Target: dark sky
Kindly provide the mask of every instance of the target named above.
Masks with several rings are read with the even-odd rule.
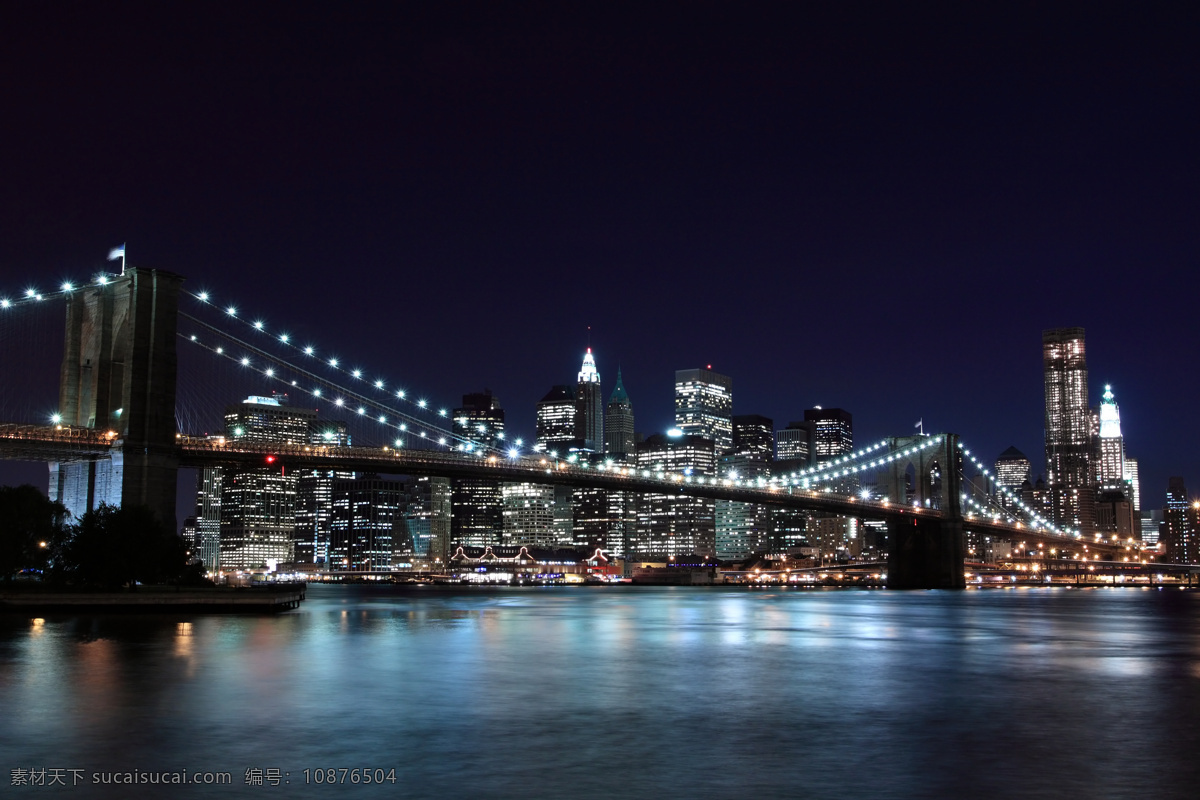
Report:
[[[859,442],[910,432],[919,417],[928,431],[955,431],[988,459],[1014,444],[1041,466],[1043,397],[1040,338],[1043,327],[1086,326],[1093,403],[1110,381],[1121,406],[1128,453],[1141,459],[1144,505],[1161,504],[1168,474],[1182,474],[1199,490],[1195,311],[1200,240],[1200,15],[1194,4],[1061,5],[897,4],[469,4],[15,4],[0,6],[0,294],[95,273],[111,246],[127,241],[131,264],[169,269],[277,327],[301,329],[323,347],[448,406],[486,386],[499,396],[517,433],[533,434],[534,403],[554,384],[573,381],[590,334],[607,395],[620,364],[642,432],[659,432],[672,424],[673,370],[708,364],[733,377],[735,413],[766,413],[781,426],[815,404],[851,410]]]

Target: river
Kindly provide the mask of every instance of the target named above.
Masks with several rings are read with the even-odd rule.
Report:
[[[1150,588],[1084,589],[1063,587],[941,592],[656,587],[464,589],[313,585],[301,609],[272,616],[182,614],[0,614],[0,738],[5,796],[152,797],[307,796],[388,797],[1194,797],[1200,789],[1200,593]],[[106,775],[156,772],[228,772],[231,785],[175,787],[92,783]],[[354,773],[332,773],[339,787],[316,783],[317,770],[368,770],[384,784],[351,783]],[[66,786],[12,786],[28,769],[62,778]]]

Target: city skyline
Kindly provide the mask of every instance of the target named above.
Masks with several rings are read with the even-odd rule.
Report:
[[[1200,433],[1187,423],[1200,383],[1172,345],[1190,341],[1190,291],[1200,251],[1197,192],[1194,19],[1167,9],[1120,19],[1061,10],[880,10],[869,25],[848,9],[771,9],[738,13],[708,7],[643,11],[637,18],[567,9],[484,14],[476,27],[439,9],[348,10],[331,20],[259,12],[177,26],[177,11],[84,10],[63,19],[35,6],[4,9],[12,77],[3,99],[22,118],[0,202],[11,220],[0,253],[5,292],[89,277],[123,241],[131,264],[178,271],[188,283],[428,393],[449,409],[463,393],[491,386],[528,436],[527,412],[551,385],[571,383],[589,332],[606,393],[619,367],[645,433],[664,430],[673,418],[670,373],[705,363],[736,380],[736,413],[764,414],[782,425],[816,405],[849,409],[864,439],[924,429],[961,432],[989,460],[1013,445],[1040,463],[1043,412],[1040,331],[1067,325],[1088,329],[1091,406],[1108,383],[1120,398],[1126,450],[1140,461],[1142,496],[1155,503],[1173,474],[1199,486]]]

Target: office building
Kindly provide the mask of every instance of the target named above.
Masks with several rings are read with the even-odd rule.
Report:
[[[375,572],[391,570],[397,561],[411,562],[414,555],[414,546],[404,521],[404,507],[407,496],[406,487],[402,481],[381,478],[377,475],[370,474],[360,477],[335,479],[333,487],[333,513],[331,521],[327,568],[334,571]]]
[[[1043,358],[1045,401],[1045,453],[1048,485],[1052,495],[1054,522],[1073,528],[1090,529],[1087,524],[1094,512],[1088,509],[1085,489],[1091,489],[1093,472],[1090,460],[1092,422],[1088,401],[1088,380],[1084,328],[1047,329],[1043,333]]]
[[[715,453],[719,455],[729,452],[733,447],[732,424],[732,378],[706,369],[678,370],[675,376],[675,413],[676,427],[688,436],[700,436],[714,441]]]
[[[406,494],[404,512],[406,526],[413,541],[413,546],[417,559],[426,558],[434,567],[448,563],[450,552],[452,505],[452,492],[450,480],[446,478],[422,476],[416,478],[405,485]]]
[[[720,499],[715,502],[715,527],[716,555],[718,559],[736,560],[770,549],[771,509],[765,506]],[[742,480],[765,480],[770,477],[774,451],[773,420],[760,415],[740,415],[732,417],[733,435],[733,447],[731,452],[719,458],[719,474]]]
[[[572,447],[576,437],[576,405],[574,388],[564,385],[556,385],[541,399],[537,405],[535,450],[562,455],[566,455]]]
[[[605,443],[604,452],[618,462],[632,459],[635,453],[635,425],[632,404],[624,386],[620,369],[618,369],[616,382],[606,408],[605,421]]]
[[[575,396],[576,409],[575,422],[575,438],[580,448],[597,453],[602,452],[604,445],[604,409],[600,378],[590,346],[586,352],[581,368],[578,374]]]
[[[805,422],[813,424],[813,451],[812,460],[814,464],[820,464],[853,451],[853,419],[851,413],[840,408],[825,409],[819,406],[804,411]]]
[[[220,568],[225,571],[267,568],[293,560],[295,520],[298,474],[265,464],[259,468],[247,470],[230,470],[222,477],[220,492]],[[286,445],[307,445],[317,416],[316,410],[290,406],[287,395],[277,394],[271,397],[252,396],[242,403],[228,407],[225,416],[225,435],[227,440]]]
[[[801,421],[791,421],[786,428],[775,432],[775,461],[789,461],[794,468],[801,469],[806,468],[812,464],[813,448],[815,429],[815,423]]]
[[[1125,463],[1124,441],[1121,431],[1119,409],[1110,385],[1106,385],[1099,411],[1099,461],[1097,467],[1097,482],[1103,489],[1125,489],[1124,467]]]
[[[293,559],[296,564],[323,566],[327,563],[333,508],[333,489],[335,480],[355,477],[352,472],[325,470],[304,470],[298,472],[295,523],[293,539]],[[310,445],[318,447],[349,446],[351,442],[346,424],[342,422],[316,421],[310,433]]]
[[[1163,521],[1161,543],[1164,553],[1164,559],[1167,563],[1186,564],[1200,563],[1200,502],[1193,501],[1189,497],[1182,477],[1170,477],[1168,487],[1166,504],[1163,510]]]
[[[994,464],[994,470],[997,483],[1014,494],[1018,494],[1023,484],[1031,478],[1031,463],[1025,455],[1015,447],[1011,446],[998,456]]]
[[[555,548],[558,544],[559,532],[556,528],[555,504],[556,500],[555,486],[529,483],[506,483],[501,486],[504,540],[507,545]]]
[[[500,481],[478,478],[454,478],[452,484],[451,544],[470,546],[489,546],[503,543],[503,514]],[[454,432],[467,440],[474,448],[505,449],[505,415],[498,399],[486,388],[483,392],[464,395],[462,406],[453,411]]]
[[[715,506],[712,500],[687,495],[645,494],[638,505],[637,522],[633,544],[627,546],[627,557],[643,559],[675,557],[694,554],[709,557],[715,556]],[[674,473],[709,476],[715,474],[716,462],[712,440],[704,436],[688,435],[674,428],[670,433],[650,436],[637,446],[636,460],[637,468],[655,473]]]

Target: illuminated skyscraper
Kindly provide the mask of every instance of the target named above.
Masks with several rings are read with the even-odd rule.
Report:
[[[605,446],[604,451],[618,461],[623,461],[634,456],[635,433],[634,417],[632,405],[624,386],[620,369],[618,369],[616,383],[607,405],[605,419]]]
[[[469,546],[486,546],[501,544],[503,527],[502,500],[499,480],[479,478],[455,478],[452,482],[451,538],[453,543]],[[455,409],[453,415],[455,433],[467,439],[477,448],[504,448],[505,415],[498,400],[487,388],[483,392],[464,395],[462,407]]]
[[[1110,386],[1106,385],[1099,411],[1099,454],[1100,458],[1097,471],[1097,480],[1101,487],[1125,489],[1124,476],[1125,457],[1123,437],[1121,432],[1119,410]]]
[[[805,422],[814,424],[813,443],[814,453],[812,459],[816,465],[853,451],[853,419],[851,413],[840,408],[825,409],[818,406],[805,411]]]
[[[732,423],[732,378],[706,369],[676,370],[675,383],[675,413],[676,427],[687,435],[704,437],[713,440],[717,456],[729,452],[733,446]]]
[[[600,378],[590,346],[586,352],[578,377],[575,398],[576,407],[575,426],[575,435],[579,447],[598,453],[603,451],[604,441],[604,410]]]
[[[1200,563],[1200,503],[1189,500],[1183,477],[1171,477],[1169,481],[1166,504],[1163,510],[1162,544],[1165,548],[1165,560],[1169,563]]]
[[[686,495],[645,494],[638,506],[636,533],[633,542],[625,548],[627,557],[637,559],[674,557],[693,554],[711,557],[715,554],[715,504],[713,500]],[[681,473],[700,476],[713,476],[716,466],[712,440],[702,436],[686,435],[677,429],[665,434],[655,434],[637,446],[637,468],[655,473]]]
[[[576,411],[575,394],[571,386],[556,385],[538,402],[537,408],[535,449],[545,452],[556,451],[561,455],[566,455],[576,436]]]
[[[810,465],[813,452],[813,441],[815,429],[815,423],[800,421],[791,421],[786,428],[775,432],[775,460],[780,461],[794,462],[788,468],[802,468]]]
[[[1014,494],[1019,492],[1023,483],[1031,478],[1031,464],[1028,458],[1014,446],[1007,449],[996,459],[994,467],[997,482]]]
[[[1054,499],[1054,519],[1057,524],[1086,528],[1094,515],[1086,506],[1091,488],[1092,471],[1089,456],[1090,434],[1090,412],[1088,404],[1088,382],[1084,328],[1047,329],[1043,333],[1043,355],[1045,398],[1045,449],[1048,484]]]
[[[396,560],[411,561],[414,554],[413,542],[404,520],[404,508],[407,495],[404,482],[380,478],[377,474],[358,478],[343,478],[333,481],[333,514],[330,527],[328,565],[330,569],[342,571],[389,571]]]
[[[262,468],[226,472],[221,482],[220,507],[220,567],[224,571],[256,568],[293,561],[295,518],[298,474],[264,464]],[[226,440],[295,445],[308,445],[317,414],[315,410],[288,406],[286,394],[269,397],[251,397],[242,403],[228,407],[225,416]]]

